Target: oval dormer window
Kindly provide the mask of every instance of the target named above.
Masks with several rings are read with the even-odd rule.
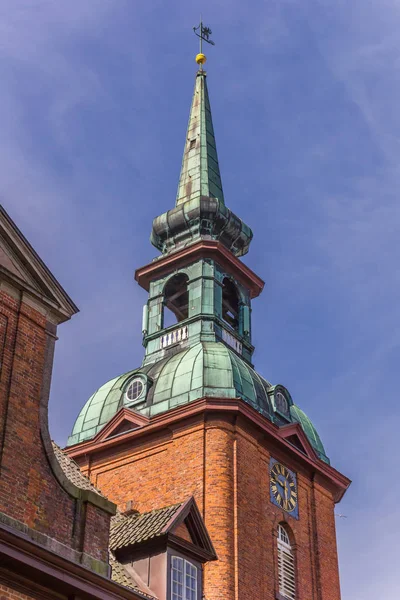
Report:
[[[125,403],[135,402],[142,394],[144,390],[144,384],[142,379],[137,377],[132,380],[128,386],[125,393]]]
[[[289,407],[287,399],[281,391],[277,391],[279,392],[276,392],[275,397],[276,409],[281,413],[285,415],[289,415]]]

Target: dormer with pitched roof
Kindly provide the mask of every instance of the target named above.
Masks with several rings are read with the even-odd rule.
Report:
[[[143,591],[154,596],[159,600],[172,600],[172,590],[179,587],[187,576],[189,582],[188,589],[195,600],[202,597],[202,566],[206,562],[218,559],[194,498],[190,497],[187,501],[145,513],[135,512],[127,516],[121,515],[114,516],[110,536],[110,548],[115,575],[120,581],[122,576],[136,585]]]

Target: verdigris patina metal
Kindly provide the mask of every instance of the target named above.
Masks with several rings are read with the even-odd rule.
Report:
[[[278,427],[299,422],[319,458],[329,463],[323,446],[314,425],[293,401],[288,391],[281,385],[273,385],[255,371],[252,362],[254,348],[252,344],[251,301],[261,292],[264,283],[237,258],[247,253],[252,237],[251,229],[225,205],[204,66],[205,56],[201,53],[195,58],[200,67],[196,77],[175,207],[153,220],[151,242],[162,254],[136,273],[136,279],[148,292],[148,299],[143,312],[143,341],[145,356],[141,367],[130,371],[106,383],[93,394],[80,413],[68,442],[71,445],[94,437],[123,406],[149,418],[202,398],[241,399]],[[139,391],[133,399],[128,390],[131,384]],[[203,40],[207,41],[202,23],[199,30]],[[168,310],[174,321],[168,322]]]

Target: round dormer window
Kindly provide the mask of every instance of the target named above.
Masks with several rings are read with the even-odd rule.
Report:
[[[144,389],[144,381],[140,378],[134,378],[130,383],[125,393],[125,399],[126,403],[133,402],[139,398],[142,394]]]
[[[277,391],[275,395],[275,399],[276,409],[281,413],[285,415],[289,414],[289,407],[288,402],[284,394],[280,391]]]

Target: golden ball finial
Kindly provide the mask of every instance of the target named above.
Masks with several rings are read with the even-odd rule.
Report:
[[[202,65],[206,62],[206,56],[202,53],[200,53],[196,55],[196,59],[195,59],[197,64]]]

